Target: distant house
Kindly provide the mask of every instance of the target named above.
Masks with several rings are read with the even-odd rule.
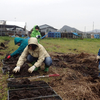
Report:
[[[57,32],[57,29],[53,27],[46,24],[39,26],[41,31],[42,32],[46,33],[51,32]]]
[[[65,25],[60,29],[59,28],[58,32],[66,33],[70,32],[71,34],[71,32],[78,33],[83,33],[81,31],[75,28],[70,27],[70,26]]]
[[[0,20],[0,35],[16,35],[17,34],[18,35],[19,34],[19,35],[22,35],[23,34],[25,35],[28,33],[26,32],[25,23],[24,22],[22,23],[22,22],[19,22],[19,23],[16,22],[9,22],[10,21]],[[19,23],[21,23],[21,26],[16,25],[19,24],[20,25]],[[17,23],[17,24],[16,24]]]

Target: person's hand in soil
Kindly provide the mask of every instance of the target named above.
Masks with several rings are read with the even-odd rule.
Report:
[[[11,58],[10,54],[9,56],[8,54],[7,59]]]
[[[13,71],[14,72],[16,73],[20,71],[20,67],[18,66],[14,68]]]
[[[34,65],[28,69],[28,72],[31,73],[35,70],[36,67]]]

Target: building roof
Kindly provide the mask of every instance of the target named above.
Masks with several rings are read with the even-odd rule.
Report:
[[[25,24],[27,23],[23,22],[11,21],[6,21],[6,25],[12,25],[15,26],[13,25],[18,26],[22,28],[23,28],[27,25]]]
[[[4,28],[2,27],[9,28],[20,28],[24,29],[24,28],[14,25],[0,25],[0,28]]]
[[[24,22],[18,22],[12,21],[0,20],[0,28],[15,28],[13,29],[18,28],[24,29],[26,25],[26,23]]]
[[[46,24],[38,26],[41,28],[39,29],[51,28],[57,30],[57,29],[49,25]]]

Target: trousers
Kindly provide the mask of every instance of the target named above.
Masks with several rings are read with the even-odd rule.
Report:
[[[45,57],[45,60],[42,62],[44,62],[47,67],[48,65],[48,67],[52,65],[52,61],[51,57]],[[27,57],[27,60],[31,63],[38,60],[38,58],[34,57],[29,54]]]

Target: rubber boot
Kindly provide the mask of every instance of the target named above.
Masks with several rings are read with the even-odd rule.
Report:
[[[40,70],[40,67],[37,67],[33,70],[35,71]]]
[[[34,61],[30,64],[34,65],[36,61]]]
[[[48,72],[49,71],[49,67],[45,65],[45,67],[44,72]]]

